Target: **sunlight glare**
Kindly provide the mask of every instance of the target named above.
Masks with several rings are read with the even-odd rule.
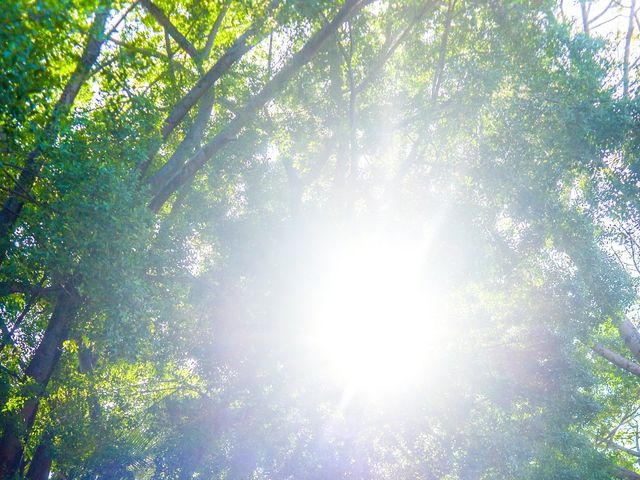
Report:
[[[436,353],[442,333],[438,302],[424,275],[424,253],[409,242],[391,238],[371,237],[352,241],[333,249],[327,256],[314,300],[311,336],[315,347],[324,358],[332,376],[341,380],[354,390],[378,393],[391,393],[405,390],[420,382],[427,373]]]

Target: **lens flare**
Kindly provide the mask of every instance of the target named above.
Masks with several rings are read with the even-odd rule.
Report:
[[[439,347],[442,328],[440,301],[435,295],[425,279],[423,251],[410,242],[376,236],[349,241],[346,245],[334,246],[323,262],[322,272],[313,295],[310,334],[314,351],[323,357],[330,375],[354,389],[379,394],[405,391],[423,380],[435,360]]]

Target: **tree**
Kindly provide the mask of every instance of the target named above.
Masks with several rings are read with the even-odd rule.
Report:
[[[633,151],[634,106],[628,54],[622,99],[606,83],[611,67],[602,60],[603,44],[560,23],[552,4],[536,2],[416,2],[192,1],[142,1],[138,2],[10,3],[11,22],[0,30],[5,42],[2,122],[4,193],[0,222],[3,410],[0,475],[33,478],[265,478],[605,478],[635,475],[628,464],[616,468],[589,436],[629,400],[601,393],[611,380],[585,346],[616,363],[609,344],[593,343],[594,333],[610,335],[615,324],[630,346],[638,333],[621,315],[636,297],[633,280],[605,251],[612,218],[632,223],[634,187],[618,173],[609,176],[611,151]],[[399,229],[409,223],[414,232],[431,231],[424,286],[439,292],[448,326],[435,374],[388,412],[358,394],[344,407],[337,387],[314,359],[306,361],[298,330],[309,314],[302,301],[319,273],[318,259],[334,229]]]

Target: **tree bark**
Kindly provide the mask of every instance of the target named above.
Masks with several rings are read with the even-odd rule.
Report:
[[[191,157],[179,170],[175,171],[165,165],[156,175],[157,184],[164,187],[151,190],[153,198],[149,206],[152,210],[157,212],[172,194],[193,177],[221,148],[234,139],[237,134],[254,118],[258,111],[284,89],[287,84],[314,56],[326,41],[346,19],[373,0],[347,0],[331,22],[325,25],[315,34],[306,43],[268,83],[264,86],[262,90],[248,101],[245,107],[232,121]]]
[[[30,463],[29,468],[25,477],[29,480],[48,480],[52,463],[52,458],[51,436],[49,432],[45,432],[42,439],[35,452],[33,458]]]
[[[640,480],[640,474],[637,473],[633,471],[621,467],[617,467],[614,471],[614,475],[619,478],[621,479],[628,480]]]
[[[625,318],[618,324],[618,329],[625,344],[631,352],[636,361],[640,363],[640,334],[637,329],[629,319]]]
[[[609,441],[607,445],[612,448],[626,453],[635,457],[640,458],[640,452],[636,450],[631,449],[618,444],[612,441]]]
[[[194,122],[184,139],[164,166],[168,171],[177,171],[194,152],[202,143],[207,123],[211,117],[213,106],[215,102],[215,90],[212,86],[205,94],[201,100],[199,109]],[[152,189],[157,189],[162,186],[159,182],[163,181],[156,176],[158,175],[153,175],[147,180]]]
[[[69,289],[74,287],[67,286],[65,290],[58,296],[57,303],[41,341],[35,353],[26,370],[26,374],[40,384],[46,384],[50,377],[61,354],[61,349],[63,341],[67,338],[70,326],[79,305],[79,298],[76,292]]]
[[[581,17],[582,21],[583,31],[586,35],[590,35],[589,22],[589,13],[587,7],[586,2],[580,2],[581,13]]]
[[[601,356],[607,360],[614,365],[627,371],[639,377],[640,377],[640,365],[627,359],[621,355],[608,349],[600,344],[595,344],[592,349]]]
[[[231,68],[246,53],[254,47],[257,42],[247,42],[255,35],[259,35],[258,41],[263,37],[260,34],[260,28],[262,21],[253,25],[239,37],[237,38],[231,46],[205,74],[201,77],[193,88],[173,107],[165,120],[162,130],[162,137],[166,140],[171,133],[182,120],[192,107],[197,103],[207,90],[211,88],[219,78]],[[272,0],[270,10],[276,8],[279,2],[278,0]]]
[[[54,309],[43,337],[33,357],[25,371],[26,375],[32,378],[40,388],[41,392],[45,389],[62,353],[62,344],[68,335],[69,329],[79,306],[79,297],[68,285],[66,289],[60,292]],[[0,441],[0,478],[9,478],[17,472],[22,461],[23,453],[22,439],[27,435],[33,425],[38,409],[38,396],[36,395],[26,401],[16,422],[7,425]]]

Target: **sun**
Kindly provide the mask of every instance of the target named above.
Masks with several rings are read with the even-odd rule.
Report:
[[[442,303],[428,283],[425,273],[425,253],[418,243],[395,236],[368,235],[355,237],[332,246],[323,257],[321,272],[315,284],[311,309],[309,335],[314,353],[321,356],[330,376],[352,389],[378,394],[389,394],[410,390],[423,380],[433,366],[442,334]]]

